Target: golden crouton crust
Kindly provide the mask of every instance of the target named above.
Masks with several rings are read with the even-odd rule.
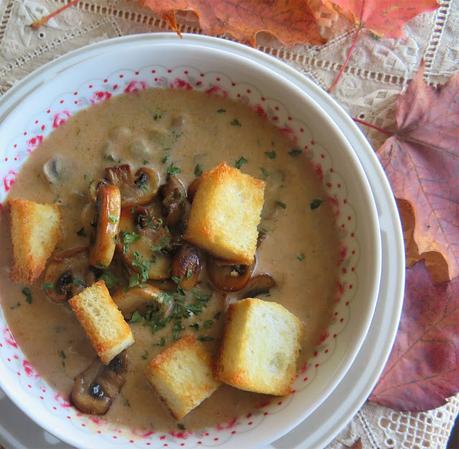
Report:
[[[13,257],[10,277],[13,282],[33,283],[39,277],[43,271],[49,258],[54,250],[61,236],[61,216],[59,208],[55,205],[49,204],[42,204],[27,200],[21,199],[9,199],[11,235],[13,250]]]
[[[258,233],[257,227],[259,223],[264,200],[264,181],[243,173],[239,170],[230,166],[223,162],[211,170],[202,175],[192,202],[192,206],[185,234],[185,239],[218,257],[234,261],[238,263],[251,264],[254,258]]]
[[[156,390],[172,414],[177,420],[181,419],[208,397],[219,387],[220,383],[213,378],[211,357],[205,346],[192,335],[186,335],[152,359],[146,367],[145,374],[149,382]],[[174,359],[178,355],[183,359],[187,355],[193,358],[188,366],[194,375],[193,379],[184,378],[182,374],[173,369]],[[203,370],[204,374],[196,374],[199,368]]]
[[[215,368],[215,378],[234,387],[249,391],[280,396],[285,396],[291,392],[291,385],[296,377],[296,366],[304,333],[304,324],[280,304],[269,301],[264,301],[257,298],[246,298],[230,305],[227,312],[224,333]],[[256,353],[251,353],[251,359],[244,358],[244,353],[250,336],[257,332],[257,323],[262,317],[256,318],[257,308],[263,305],[268,305],[271,314],[286,314],[291,320],[293,325],[291,331],[295,338],[294,347],[283,348],[291,352],[294,369],[287,370],[282,374],[273,377],[268,373],[258,370],[255,376],[249,373],[247,368],[254,365],[258,357]],[[281,337],[276,332],[273,328],[271,339],[272,343],[270,347],[274,348]]]
[[[117,355],[125,349],[134,343],[132,332],[112,298],[103,280],[100,280],[73,297],[68,302],[89,338],[102,363],[107,364]],[[96,305],[102,313],[95,315],[90,308],[91,303]]]

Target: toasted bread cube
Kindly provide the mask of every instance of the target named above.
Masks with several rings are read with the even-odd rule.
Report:
[[[303,324],[300,320],[281,305],[274,302],[264,301],[257,298],[248,298],[229,305],[223,340],[216,368],[216,377],[221,381],[240,389],[260,393],[283,396],[288,394],[291,390],[291,385],[295,378],[297,366],[304,330]]]
[[[40,276],[44,269],[48,260],[55,248],[61,236],[61,215],[59,209],[56,205],[48,204],[42,204],[27,200],[19,199],[9,199],[10,213],[11,236],[13,248],[13,259],[10,277],[15,282],[32,283]]]
[[[214,379],[213,375],[211,357],[207,349],[193,336],[189,335],[182,338],[153,358],[146,367],[146,376],[151,385],[155,388],[159,395],[166,404],[175,418],[180,420],[209,396],[219,387],[220,383]]]
[[[206,250],[215,256],[245,264],[252,264],[256,249],[258,233],[257,227],[259,223],[264,199],[264,182],[241,172],[237,169],[223,163],[203,174],[194,197],[185,235],[185,239]]]
[[[133,335],[129,326],[124,319],[122,314],[117,307],[110,295],[104,281],[101,280],[86,288],[68,301],[72,309],[83,327],[102,363],[107,364],[116,356],[128,347],[134,343]]]

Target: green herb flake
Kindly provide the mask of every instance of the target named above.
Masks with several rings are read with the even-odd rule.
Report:
[[[54,289],[54,284],[52,283],[48,283],[44,282],[42,286],[45,291],[48,291]]]
[[[127,398],[123,398],[123,405],[127,407],[131,407],[131,405],[128,399]]]
[[[147,281],[148,280],[149,272],[151,266],[150,262],[143,259],[137,251],[136,250],[133,254],[132,266],[137,270],[138,276],[138,283],[141,284]]]
[[[267,151],[264,153],[268,158],[274,160],[272,159],[276,159],[277,156],[276,151],[272,150],[273,151]]]
[[[303,150],[297,148],[293,148],[287,152],[292,157],[297,157],[303,154]]]
[[[86,237],[87,235],[87,234],[84,227],[82,227],[75,233],[79,236],[82,237]]]
[[[198,336],[198,340],[204,342],[208,342],[213,341],[216,339],[213,337],[205,335],[201,335],[203,336]]]
[[[137,323],[143,320],[143,318],[141,314],[137,311],[134,311],[134,312],[131,317],[130,322],[131,323]]]
[[[74,278],[72,282],[74,286],[80,286],[84,288],[86,287],[86,284],[82,279],[78,278]]]
[[[181,332],[185,329],[184,328],[181,320],[176,320],[173,325],[172,330],[172,337],[174,341],[178,340],[180,337]]]
[[[195,168],[194,169],[194,174],[196,177],[200,177],[201,176],[203,172],[202,168],[200,164],[196,164]]]
[[[179,174],[181,173],[181,169],[179,167],[175,166],[173,162],[172,163],[171,162],[167,168],[167,173],[170,175],[174,175]]]
[[[214,318],[215,320],[219,320],[222,314],[222,313],[223,312],[219,311],[214,314]]]
[[[164,347],[166,343],[166,341],[165,337],[161,337],[159,341],[153,345],[156,345],[154,346]]]
[[[127,253],[128,250],[130,245],[140,239],[140,235],[135,232],[122,231],[121,234],[121,238],[123,245],[123,253]]]
[[[170,246],[171,240],[169,236],[164,236],[163,238],[162,236],[157,244],[153,244],[151,248],[153,252],[158,252]]]
[[[25,287],[21,290],[22,293],[25,297],[26,301],[28,304],[32,304],[33,299],[32,297],[32,293],[30,289],[31,288]]]
[[[170,156],[169,155],[165,155],[161,160],[162,165],[163,164],[167,164],[169,162],[170,158]]]
[[[226,113],[226,109],[221,108],[216,111],[216,112],[220,114],[222,113]]]
[[[241,156],[234,164],[236,168],[240,169],[244,164],[248,163],[248,161],[245,157]]]
[[[114,224],[118,223],[119,220],[118,216],[114,215],[109,215],[108,220],[110,223]]]
[[[286,203],[283,202],[279,200],[278,200],[275,202],[276,206],[277,206],[283,209],[286,209],[287,207]]]
[[[315,198],[317,199],[312,200],[310,204],[310,209],[313,210],[314,210],[320,207],[323,202],[323,200],[319,198]]]
[[[200,327],[199,323],[192,323],[194,324],[190,324],[189,327],[193,329],[195,331],[199,331]]]
[[[59,350],[61,351],[58,351],[58,354],[61,359],[66,359],[67,357],[64,351],[63,350]]]
[[[206,329],[208,329],[212,327],[214,323],[214,321],[212,320],[205,320],[203,324],[203,328]]]
[[[119,285],[119,280],[117,276],[109,270],[104,270],[104,271],[100,277],[100,279],[104,281],[108,289],[111,289]]]
[[[263,179],[265,179],[266,180],[269,176],[270,175],[269,171],[264,168],[265,167],[260,167],[260,169]]]
[[[193,270],[192,268],[188,268],[186,271],[185,277],[187,278],[185,279],[190,279],[193,275]]]
[[[146,349],[143,354],[142,353],[141,357],[143,360],[147,360],[149,355],[148,351]]]
[[[233,119],[230,123],[231,126],[240,127],[242,126],[240,122],[236,117],[235,119]]]
[[[142,163],[144,164],[142,165],[146,165],[149,164],[149,161],[145,159],[144,159]]]
[[[302,261],[304,261],[305,257],[304,253],[301,253],[297,255],[297,260],[301,262]]]
[[[160,120],[163,116],[163,111],[162,111],[158,109],[152,113],[153,119],[155,121],[156,121]]]

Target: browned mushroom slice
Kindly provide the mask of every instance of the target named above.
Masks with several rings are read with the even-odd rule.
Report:
[[[108,410],[124,384],[128,368],[127,352],[124,351],[113,359],[106,367],[98,359],[94,362],[84,371],[76,377],[70,398],[73,405],[80,411],[84,413],[96,415],[104,415]]]
[[[172,175],[168,175],[166,184],[161,187],[162,203],[167,225],[173,227],[178,225],[186,212],[186,191],[184,186],[178,178]]]
[[[156,287],[147,284],[141,287],[134,287],[127,290],[123,289],[117,291],[113,296],[114,301],[126,319],[130,319],[132,315],[135,311],[142,313],[149,307],[155,306],[164,313],[168,314],[171,304],[165,301],[165,295]]]
[[[187,195],[190,202],[192,202],[197,191],[200,185],[202,178],[200,177],[196,177],[189,185],[187,191]]]
[[[157,193],[159,185],[159,176],[157,172],[152,169],[145,167],[139,168],[133,176],[129,165],[125,164],[112,167],[105,168],[105,180],[111,184],[118,186],[121,192],[121,201],[122,207],[129,207],[137,205],[142,205],[151,202]]]
[[[238,291],[244,288],[249,281],[255,265],[255,260],[252,265],[246,265],[234,264],[234,262],[229,261],[212,257],[208,257],[207,270],[211,282],[217,289],[228,292]]]
[[[96,207],[96,232],[95,241],[90,251],[90,264],[96,267],[104,268],[109,266],[113,257],[115,249],[115,238],[118,233],[120,219],[121,203],[120,191],[118,187],[110,184],[101,184],[98,189]]]
[[[179,286],[186,290],[192,289],[198,282],[203,265],[203,258],[201,250],[194,246],[186,243],[177,250],[177,252],[174,256],[172,263],[172,275]]]
[[[261,273],[251,278],[247,284],[245,288],[243,293],[243,297],[254,297],[263,294],[269,293],[272,288],[276,287],[276,282],[270,274],[266,273]]]
[[[43,285],[44,291],[48,298],[55,302],[64,302],[80,292],[91,283],[87,247],[77,247],[54,254],[49,263],[44,274]]]
[[[117,241],[117,248],[124,262],[133,272],[137,273],[138,277],[139,283],[145,282],[147,279],[162,280],[169,278],[170,274],[171,257],[164,252],[169,248],[170,242],[170,234],[168,230],[161,221],[153,217],[151,220],[152,226],[142,226],[149,220],[139,219],[137,213],[138,209],[133,211],[132,208],[123,208],[120,223],[120,232]],[[141,214],[151,214],[145,212],[142,207]]]

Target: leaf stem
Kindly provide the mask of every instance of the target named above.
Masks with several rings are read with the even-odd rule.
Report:
[[[354,121],[358,123],[368,127],[376,130],[387,136],[391,136],[394,134],[390,132],[389,131],[372,124],[369,123],[363,120],[357,118],[353,118]]]
[[[345,60],[336,76],[328,90],[328,93],[332,93],[335,89],[343,74],[347,68],[351,57],[356,45],[361,32],[363,28],[361,24],[359,26],[354,34],[351,45],[349,49]]]
[[[50,20],[72,6],[76,5],[80,0],[70,0],[67,4],[59,8],[47,15],[35,21],[31,24],[31,28],[35,30],[36,30],[47,24],[49,20]]]

